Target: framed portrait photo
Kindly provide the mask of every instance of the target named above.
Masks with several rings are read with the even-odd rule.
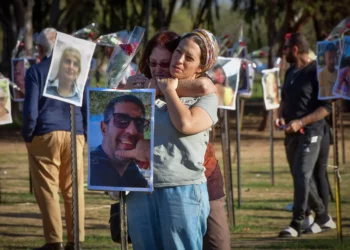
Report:
[[[338,63],[340,56],[340,50],[339,45],[340,47],[339,39],[331,41],[325,41],[317,42],[317,75],[319,86],[318,99],[323,100],[339,98],[337,95],[333,94],[333,88],[337,81],[338,74],[339,68]]]
[[[218,96],[219,102],[218,108],[225,109],[235,110],[236,104],[236,99],[239,80],[240,69],[241,59],[236,58],[222,57],[218,57],[215,64],[212,68],[209,73],[217,89]]]
[[[52,56],[52,59],[48,75],[44,89],[44,96],[79,106],[81,107],[82,105],[84,89],[87,81],[92,59],[96,44],[92,42],[83,40],[57,31],[57,35]]]
[[[9,80],[6,78],[0,78],[0,125],[9,124],[13,122],[12,120],[11,111],[11,99],[9,87]]]
[[[350,100],[350,36],[344,36],[343,40],[343,44],[342,53],[340,57],[338,69],[337,80],[335,84],[334,85],[332,93],[338,98],[342,98],[345,99]]]
[[[270,110],[279,108],[280,104],[281,92],[280,87],[279,72],[279,68],[275,68],[271,69],[267,69],[262,71],[263,75],[262,78],[262,82],[264,97],[264,101],[266,110]]]
[[[93,190],[118,191],[140,191],[149,192],[153,190],[153,176],[154,110],[155,90],[149,89],[122,90],[98,88],[89,88],[88,97],[88,189]]]

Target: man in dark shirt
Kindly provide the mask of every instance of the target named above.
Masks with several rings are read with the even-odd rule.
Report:
[[[305,37],[299,33],[287,34],[284,49],[287,62],[294,64],[286,71],[285,81],[282,92],[282,99],[280,107],[279,118],[275,120],[275,125],[280,128],[284,128],[286,134],[285,143],[287,158],[292,173],[294,184],[294,199],[293,218],[289,226],[280,232],[279,237],[296,237],[300,236],[302,224],[308,204],[316,214],[315,222],[307,229],[315,233],[320,232],[322,227],[326,227],[333,221],[327,213],[319,196],[313,179],[311,178],[316,161],[319,154],[321,140],[324,133],[324,119],[331,111],[331,106],[330,102],[317,100],[318,92],[318,85],[316,71],[316,63],[310,61],[308,54],[309,46]]]
[[[39,54],[41,62],[32,66],[27,70],[25,80],[25,96],[23,112],[23,120],[22,133],[28,152],[28,156],[31,176],[33,180],[33,185],[34,193],[42,215],[44,234],[46,244],[36,250],[69,250],[74,248],[72,200],[71,135],[70,131],[71,127],[70,118],[70,105],[60,101],[44,97],[43,92],[51,61],[51,53],[55,42],[56,30],[52,28],[47,28],[42,31],[39,36],[37,42]],[[85,215],[84,192],[84,175],[83,152],[85,141],[84,136],[86,129],[86,102],[84,101],[82,107],[75,107],[76,123],[78,193],[79,213],[79,242],[84,241],[84,221]],[[65,207],[65,215],[68,243],[63,249],[62,221],[61,216],[59,190],[61,190]]]
[[[131,150],[136,148],[136,143],[144,143],[143,136],[144,129],[149,126],[149,121],[144,118],[145,112],[144,106],[140,99],[132,95],[124,95],[111,100],[106,107],[104,113],[104,121],[101,122],[101,130],[103,137],[102,144],[90,153],[90,170],[89,174],[90,186],[115,187],[120,187],[143,188],[147,187],[148,183],[139,170],[134,159],[127,158],[115,155],[117,150]]]

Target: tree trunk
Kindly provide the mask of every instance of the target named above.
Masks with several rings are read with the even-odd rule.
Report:
[[[33,25],[32,20],[33,12],[34,0],[28,0],[27,4],[27,8],[25,9],[24,16],[24,24],[26,32],[25,33],[24,44],[26,52],[26,56],[31,57],[33,56]]]

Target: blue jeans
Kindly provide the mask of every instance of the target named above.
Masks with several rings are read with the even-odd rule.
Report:
[[[155,188],[153,193],[132,192],[128,194],[126,199],[127,205],[128,229],[133,245],[133,250],[176,250],[202,250],[202,240],[206,231],[207,223],[207,219],[210,209],[206,182],[202,184],[160,188]]]

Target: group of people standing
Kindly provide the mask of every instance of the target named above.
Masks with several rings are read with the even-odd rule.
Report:
[[[197,29],[181,37],[172,31],[161,31],[151,38],[145,47],[139,64],[140,74],[130,77],[125,88],[156,88],[154,146],[154,189],[153,193],[135,192],[129,193],[126,198],[129,233],[135,250],[164,249],[216,249],[225,250],[230,249],[230,235],[225,208],[223,185],[223,178],[209,136],[210,129],[218,121],[217,112],[218,100],[215,86],[206,73],[214,64],[219,52],[218,44],[213,34],[203,29]],[[51,62],[51,54],[54,42],[55,29],[46,29],[40,34],[38,45],[42,60],[27,71],[22,133],[26,143],[35,196],[42,214],[46,244],[38,249],[45,250],[68,250],[73,248],[72,192],[70,142],[70,117],[69,104],[44,97],[43,90]],[[285,51],[288,61],[294,65],[287,72],[283,92],[280,117],[276,122],[277,126],[285,125],[287,158],[290,166],[294,182],[294,203],[293,218],[289,226],[281,232],[279,236],[299,236],[301,232],[301,225],[307,214],[307,203],[316,214],[315,222],[308,227],[311,232],[318,232],[323,227],[334,228],[334,223],[327,212],[328,199],[321,200],[313,181],[312,175],[319,155],[322,139],[327,137],[324,119],[330,112],[329,103],[317,100],[318,86],[316,77],[315,64],[307,59],[308,44],[301,34],[293,34],[286,40]],[[83,153],[86,131],[86,97],[83,106],[75,110],[77,121],[77,138],[79,209],[79,241],[84,242],[84,220]],[[62,226],[58,192],[60,188],[64,198],[68,243],[63,248]],[[150,148],[138,143],[136,147],[145,152],[149,152]],[[135,119],[131,119],[127,126],[135,126]],[[112,115],[107,115],[105,119],[108,123]],[[132,102],[126,98],[123,103]]]

